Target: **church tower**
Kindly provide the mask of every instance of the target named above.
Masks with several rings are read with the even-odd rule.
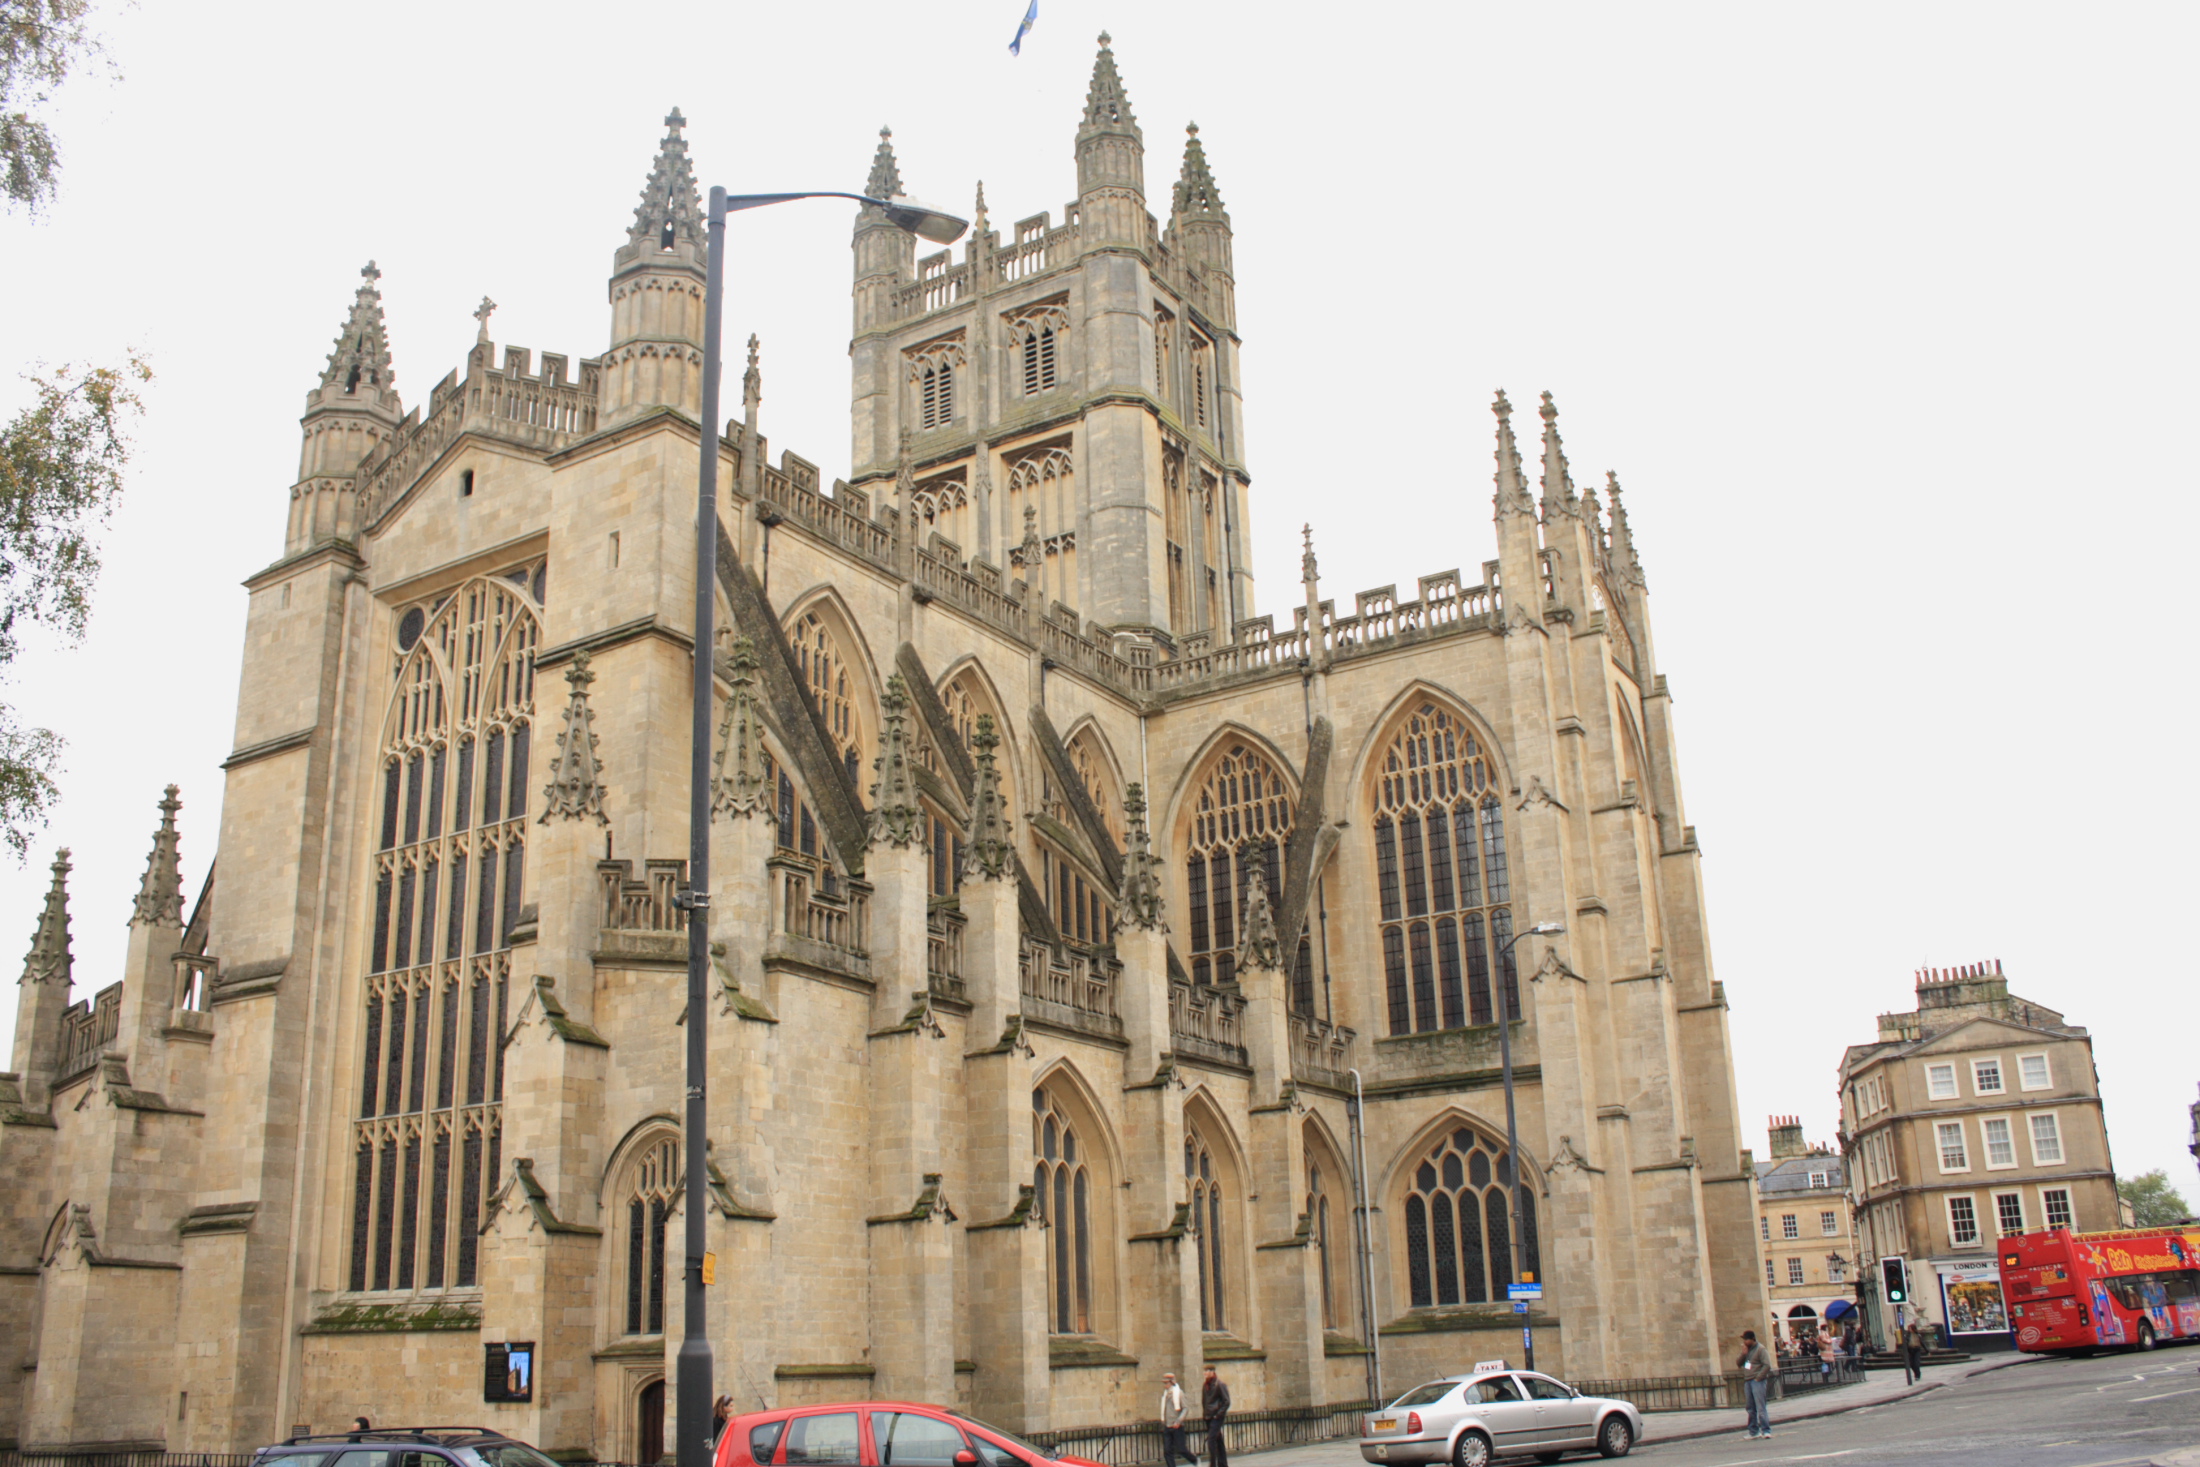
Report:
[[[608,291],[612,310],[611,343],[602,360],[600,426],[608,429],[668,407],[695,419],[700,416],[703,306],[707,259],[701,203],[683,132],[686,120],[676,106],[664,120],[667,130],[637,206],[628,241],[617,249]]]
[[[1253,615],[1229,223],[1197,129],[1191,128],[1166,230],[1147,209],[1143,136],[1108,37],[1102,35],[1074,142],[1078,195],[1059,226],[1045,212],[1018,220],[1006,239],[987,225],[981,188],[977,223],[960,262],[951,250],[914,260],[911,239],[870,209],[855,226],[852,430],[855,486],[910,516],[910,542],[980,581],[1021,582],[1030,614],[1203,645],[1232,640],[1235,625]],[[899,193],[902,173],[888,134],[883,134],[867,189]]]
[[[303,434],[298,482],[292,488],[285,554],[298,554],[323,541],[354,536],[358,530],[357,470],[388,441],[404,414],[395,384],[378,280],[382,274],[372,260],[363,269],[351,311],[338,337],[317,386],[309,392],[302,424]]]

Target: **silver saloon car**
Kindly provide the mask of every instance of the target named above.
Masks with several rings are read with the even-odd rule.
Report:
[[[1364,1460],[1385,1467],[1401,1464],[1449,1464],[1453,1467],[1483,1467],[1495,1457],[1529,1455],[1553,1462],[1569,1451],[1595,1450],[1605,1457],[1624,1457],[1643,1436],[1642,1416],[1630,1402],[1583,1395],[1554,1378],[1529,1371],[1480,1370],[1418,1386],[1365,1418],[1360,1446]]]

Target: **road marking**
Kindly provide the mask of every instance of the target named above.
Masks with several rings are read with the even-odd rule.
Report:
[[[2189,1387],[2183,1389],[2137,1398],[2133,1398],[2126,1404],[2133,1404],[2164,1399],[2176,1396],[2200,1392],[2200,1387]]]
[[[1796,1462],[1818,1460],[1855,1454],[1864,1449],[1848,1449],[1843,1451],[1787,1456],[1775,1458],[1745,1459],[1739,1461],[1720,1464],[1720,1467],[1754,1467],[1754,1464]]]

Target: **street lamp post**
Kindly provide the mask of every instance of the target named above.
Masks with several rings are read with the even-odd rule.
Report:
[[[1515,944],[1527,936],[1563,935],[1565,929],[1562,923],[1547,921],[1518,933],[1498,949],[1497,972],[1500,990],[1498,996],[1500,1045],[1507,1131],[1506,1180],[1509,1195],[1512,1263],[1511,1278],[1516,1282],[1523,1282],[1525,1243],[1522,1227],[1522,1206],[1519,1177],[1514,1083],[1509,1034],[1514,1017],[1504,991],[1505,965]],[[1532,1325],[1523,1325],[1525,1368],[1532,1371],[1535,1367]]]
[[[729,196],[722,187],[712,187],[709,196],[700,454],[696,527],[696,594],[692,723],[689,879],[682,903],[688,920],[684,1143],[685,1254],[683,1336],[677,1360],[676,1451],[677,1467],[708,1467],[711,1456],[713,1357],[707,1331],[703,1274],[706,1237],[707,1002],[709,870],[710,722],[714,692],[714,589],[718,528],[716,508],[726,214],[809,197],[847,198],[881,209],[895,226],[942,245],[952,243],[969,227],[965,221],[907,198],[881,199],[859,194],[824,191]]]

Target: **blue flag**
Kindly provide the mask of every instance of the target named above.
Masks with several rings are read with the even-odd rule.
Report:
[[[1019,56],[1022,42],[1035,23],[1038,10],[1038,0],[1030,0],[1029,6],[1018,27],[1014,38],[1008,48],[1012,54]]]

